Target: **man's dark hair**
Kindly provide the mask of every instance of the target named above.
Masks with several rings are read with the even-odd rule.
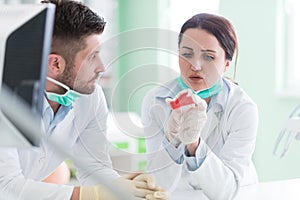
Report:
[[[70,0],[43,0],[42,3],[51,3],[56,6],[55,17],[55,22],[53,32],[52,44],[51,49],[51,53],[60,54],[66,61],[66,66],[73,66],[75,57],[78,52],[86,47],[85,38],[93,34],[101,34],[103,31],[106,23],[103,18],[99,16],[85,5],[79,2]]]

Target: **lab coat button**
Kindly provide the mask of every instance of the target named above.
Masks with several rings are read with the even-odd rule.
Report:
[[[39,164],[41,164],[45,161],[45,157],[44,156],[39,159]]]

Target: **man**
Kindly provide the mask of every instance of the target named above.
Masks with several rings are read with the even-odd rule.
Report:
[[[81,200],[94,199],[103,200],[116,198],[111,191],[102,186],[103,182],[95,177],[101,177],[106,180],[119,183],[127,188],[136,199],[164,199],[164,197],[158,198],[160,194],[164,195],[156,185],[152,175],[146,174],[131,174],[120,177],[112,168],[105,137],[106,127],[107,110],[105,98],[101,89],[96,83],[100,73],[105,70],[99,55],[101,42],[100,37],[105,25],[104,20],[87,7],[79,2],[66,0],[46,0],[42,3],[52,3],[56,5],[55,23],[51,51],[48,60],[48,72],[43,113],[43,125],[46,135],[55,141],[63,143],[65,148],[85,164],[85,168],[77,164],[77,178],[82,186],[73,186],[49,184],[41,181],[54,171],[65,159],[56,149],[43,140],[37,149],[1,149],[0,154],[0,198],[7,199],[6,194],[18,199],[62,199]]]

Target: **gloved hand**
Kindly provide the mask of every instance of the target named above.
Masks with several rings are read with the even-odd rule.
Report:
[[[166,200],[169,198],[169,194],[161,188],[156,185],[155,180],[153,176],[149,174],[141,174],[137,173],[135,174],[127,174],[122,176],[113,182],[113,183],[122,188],[126,191],[133,196],[132,199],[137,200],[145,199],[154,200]],[[80,200],[122,200],[116,197],[118,196],[113,194],[114,193],[103,186],[85,186],[80,188]]]
[[[117,196],[114,195],[112,191],[106,188],[105,186],[100,185],[98,186],[81,186],[80,189],[80,193],[79,200],[116,200],[118,199]]]
[[[164,200],[168,199],[168,193],[164,190],[156,185],[155,179],[153,175],[149,174],[134,173],[132,174],[126,174],[122,176],[118,179],[116,181],[121,187],[125,187],[135,198],[136,199],[143,199]]]
[[[207,107],[207,103],[197,95],[192,93],[191,90],[183,90],[173,99],[167,98],[166,103],[171,107],[172,111],[167,122],[166,127],[166,136],[170,143],[177,147],[181,142],[184,144],[188,144],[196,142],[199,138],[202,130],[206,122],[207,117],[206,112]]]

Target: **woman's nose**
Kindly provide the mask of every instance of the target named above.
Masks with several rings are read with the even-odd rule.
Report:
[[[195,61],[191,63],[191,69],[194,71],[199,71],[203,68],[201,66],[201,61],[199,60],[195,60]]]

